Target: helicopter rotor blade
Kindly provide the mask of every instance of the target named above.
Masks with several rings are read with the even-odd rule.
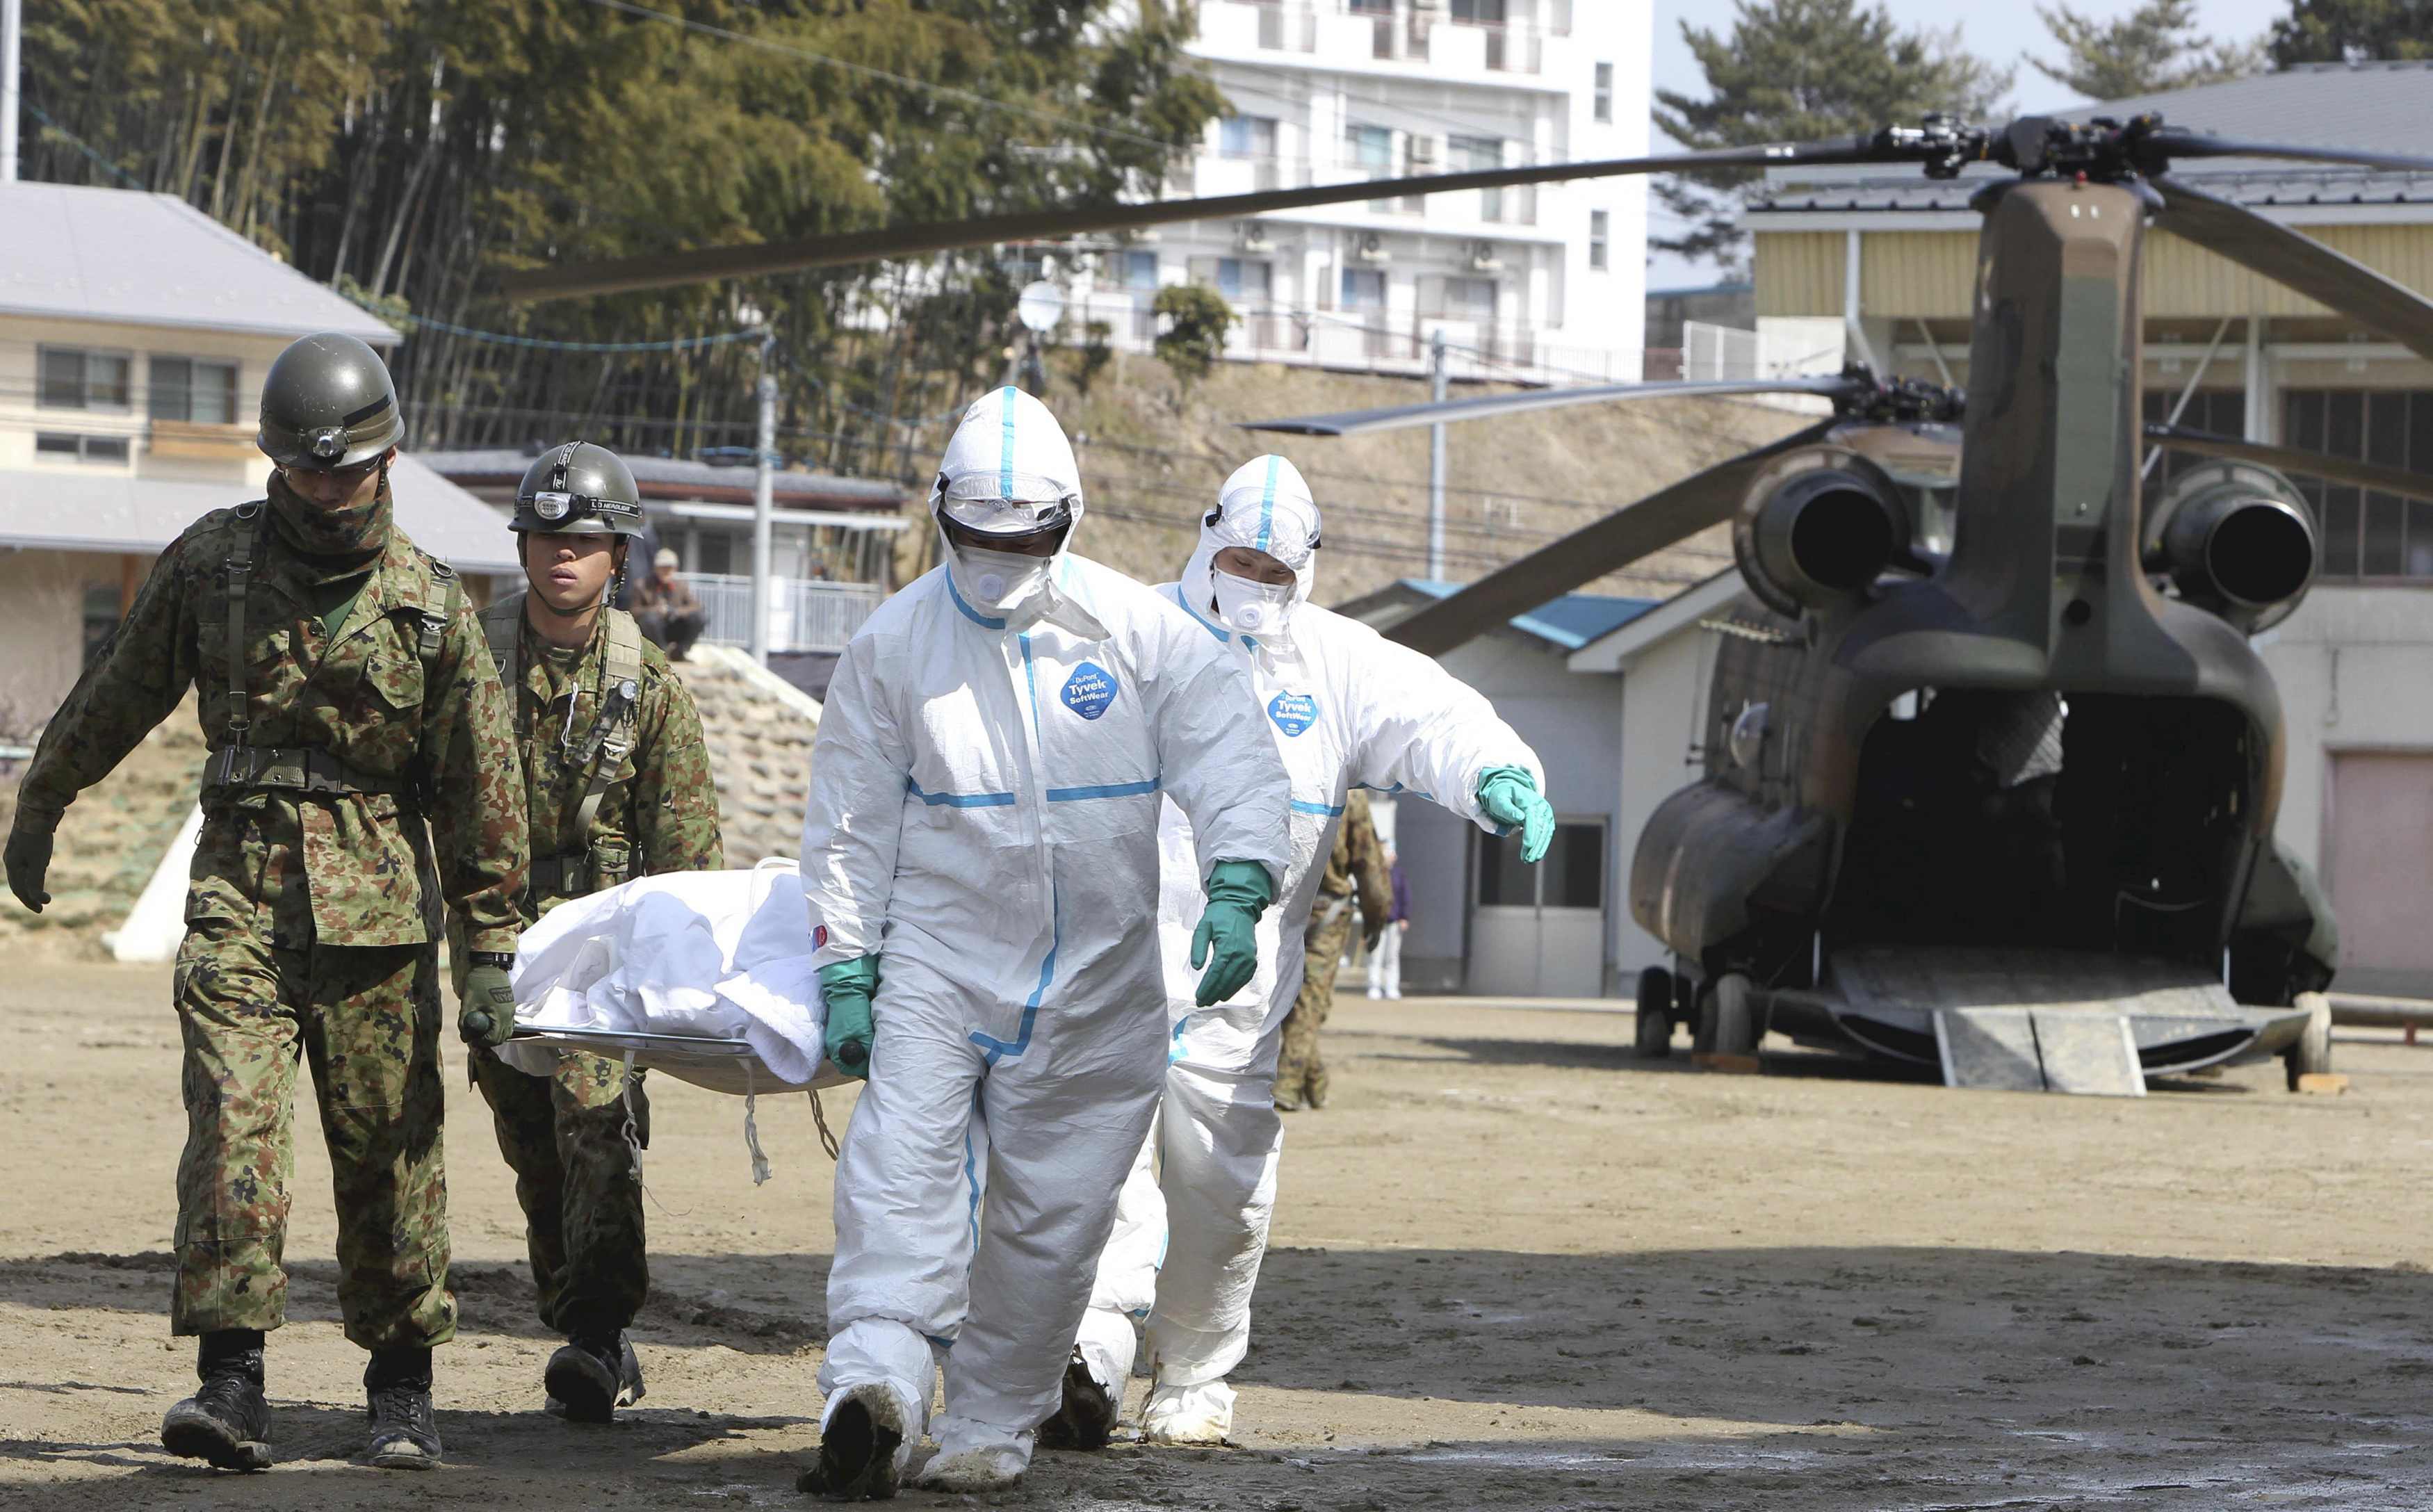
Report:
[[[1590,403],[1678,397],[1713,397],[1753,394],[1799,394],[1836,399],[1856,399],[1872,388],[1865,380],[1848,374],[1785,379],[1642,382],[1548,388],[1455,400],[1238,423],[1244,429],[1321,436],[1339,436],[1482,418]]]
[[[2433,360],[2433,302],[2322,244],[2237,204],[2211,195],[2169,176],[2158,174],[2151,181],[2166,199],[2162,224],[2174,233],[2296,291],[2402,344],[2422,356]]]
[[[2433,159],[2358,150],[2334,146],[2310,146],[2216,137],[2166,127],[2145,136],[2144,146],[2158,152],[2166,160],[2248,158],[2344,165],[2400,172],[2433,173]]]
[[[1246,218],[1285,210],[1418,195],[1671,172],[1862,163],[1915,159],[1867,135],[1824,142],[1775,144],[1626,159],[1563,162],[1387,179],[1353,178],[1344,182],[1202,198],[1105,204],[845,232],[793,241],[709,247],[505,274],[501,290],[514,302],[637,291],[916,255],[961,247],[1063,238],[1195,220]]]
[[[2162,424],[2148,424],[2146,437],[2167,448],[2197,455],[2254,462],[2285,473],[2319,478],[2335,484],[2355,486],[2433,502],[2433,476],[2297,449],[2264,444]]]
[[[1507,620],[1732,517],[1752,479],[1777,455],[1824,438],[1843,422],[1829,417],[1775,442],[1693,474],[1506,565],[1444,599],[1424,607],[1385,631],[1386,637],[1431,655],[1442,654]]]

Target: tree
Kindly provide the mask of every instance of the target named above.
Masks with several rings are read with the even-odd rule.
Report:
[[[1175,374],[1178,383],[1178,409],[1194,385],[1208,375],[1223,349],[1228,333],[1239,318],[1229,302],[1216,291],[1199,283],[1163,286],[1154,297],[1151,309],[1156,315],[1170,317],[1168,328],[1155,338],[1153,351]]]
[[[1659,89],[1654,117],[1659,127],[1687,148],[1713,148],[1846,135],[1939,111],[1980,119],[1991,116],[2014,76],[1965,52],[1956,26],[1948,32],[1897,26],[1885,6],[1852,0],[1739,0],[1729,34],[1682,22],[1682,34],[1706,76],[1707,97]],[[1679,236],[1651,238],[1651,245],[1737,270],[1745,259],[1745,241],[1738,227],[1739,189],[1757,179],[1752,171],[1662,178],[1655,187],[1664,205],[1690,224]]]
[[[2292,0],[2290,14],[2273,25],[2267,45],[2274,65],[2284,67],[2300,63],[2433,59],[2433,0]]]
[[[2064,51],[2058,63],[2031,57],[2033,67],[2090,101],[2107,101],[2218,82],[2260,72],[2265,66],[2263,42],[2205,42],[2201,35],[2194,0],[2145,0],[2127,15],[2109,21],[2084,14],[2066,4],[2037,7],[2037,12]]]

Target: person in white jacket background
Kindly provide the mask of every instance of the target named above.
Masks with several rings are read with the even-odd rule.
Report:
[[[1555,828],[1537,756],[1480,695],[1426,656],[1387,641],[1367,626],[1309,603],[1320,547],[1319,512],[1304,481],[1287,459],[1268,454],[1243,466],[1226,481],[1179,582],[1160,588],[1245,671],[1251,705],[1282,758],[1290,782],[1291,855],[1279,905],[1260,921],[1259,972],[1245,989],[1213,1007],[1195,994],[1184,965],[1202,841],[1194,816],[1169,806],[1164,814],[1161,930],[1166,949],[1170,1047],[1158,1129],[1129,1177],[1078,1346],[1086,1370],[1071,1371],[1060,1424],[1108,1418],[1137,1356],[1133,1317],[1145,1310],[1154,1382],[1142,1424],[1151,1443],[1221,1443],[1231,1430],[1234,1395],[1225,1379],[1248,1348],[1251,1298],[1265,1249],[1283,1133],[1272,1090],[1283,1028],[1302,982],[1303,929],[1352,786],[1417,793],[1496,833],[1520,831],[1524,861],[1540,859]]]
[[[849,1122],[837,1172],[822,1450],[801,1488],[844,1500],[892,1496],[924,1429],[939,1356],[945,1355],[945,1407],[922,1484],[969,1491],[1011,1485],[1028,1466],[1036,1426],[1055,1410],[1120,1185],[1150,1126],[1163,1077],[1165,988],[1156,931],[1161,806],[1170,801],[1192,820],[1198,994],[1219,1001],[1251,978],[1261,939],[1254,926],[1286,875],[1287,780],[1235,658],[1148,588],[1068,550],[1083,510],[1078,467],[1063,432],[1042,403],[1009,386],[973,403],[951,439],[930,499],[943,561],[879,607],[840,656],[815,744],[800,870],[826,1007],[829,1059],[870,1079]]]

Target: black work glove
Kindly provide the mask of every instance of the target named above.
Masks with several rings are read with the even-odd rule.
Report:
[[[1,857],[10,891],[26,909],[39,914],[51,898],[43,887],[54,850],[54,831],[60,816],[55,813],[20,807]]]

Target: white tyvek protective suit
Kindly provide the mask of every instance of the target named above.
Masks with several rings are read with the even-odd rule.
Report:
[[[1223,1005],[1197,1008],[1185,957],[1196,916],[1195,824],[1169,804],[1163,816],[1160,929],[1165,951],[1169,1059],[1158,1130],[1128,1180],[1080,1342],[1092,1374],[1118,1396],[1134,1359],[1133,1316],[1149,1309],[1147,1333],[1160,1396],[1197,1386],[1196,1400],[1229,1427],[1231,1393],[1221,1383],[1247,1349],[1251,1297],[1264,1252],[1284,1126],[1272,1099],[1282,1029],[1302,981],[1303,933],[1350,787],[1417,792],[1496,833],[1475,800],[1480,775],[1500,766],[1523,769],[1544,788],[1537,756],[1479,694],[1423,655],[1386,640],[1369,627],[1307,602],[1315,575],[1319,514],[1299,471],[1280,456],[1250,462],[1228,480],[1180,583],[1161,586],[1247,672],[1255,707],[1289,774],[1292,840],[1290,866],[1277,904],[1260,922],[1260,971],[1250,985]],[[1297,574],[1286,603],[1263,603],[1258,619],[1283,627],[1256,636],[1227,627],[1215,604],[1247,602],[1241,591],[1220,593],[1212,562],[1226,546],[1246,546],[1276,557]]]
[[[942,564],[882,604],[841,655],[815,745],[801,871],[821,965],[879,954],[870,1079],[851,1119],[835,1181],[837,1250],[826,1295],[832,1339],[820,1377],[831,1419],[848,1388],[884,1383],[917,1442],[927,1411],[935,1353],[948,1345],[942,1461],[961,1442],[1012,1446],[1017,1473],[1033,1426],[1053,1410],[1124,1174],[1148,1130],[1160,1086],[1167,1028],[1156,921],[1161,807],[1170,802],[1193,819],[1199,875],[1220,860],[1253,862],[1285,878],[1287,800],[1283,771],[1238,667],[1218,643],[1138,583],[1061,548],[1035,577],[988,552],[975,571],[942,530]],[[936,493],[968,502],[981,478],[1016,499],[1056,489],[1080,515],[1079,471],[1061,427],[1038,400],[1009,387],[972,404],[948,447]]]

